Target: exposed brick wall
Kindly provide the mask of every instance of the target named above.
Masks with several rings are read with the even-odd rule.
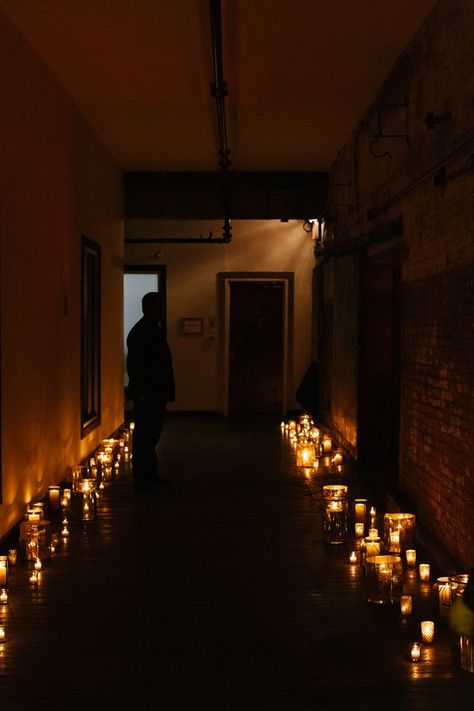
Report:
[[[345,245],[348,250],[363,236],[373,236],[398,215],[403,216],[403,235],[377,245],[378,250],[398,249],[401,257],[401,338],[399,486],[412,503],[421,522],[432,531],[464,567],[474,565],[474,468],[474,24],[474,3],[469,0],[440,0],[340,153],[332,169],[333,194],[328,227],[335,237],[331,247]],[[333,323],[334,344],[338,339],[337,332],[353,326],[345,306],[338,306],[340,320]],[[381,119],[384,132],[407,131],[408,138],[373,140]],[[431,114],[441,122],[429,129],[425,120]],[[345,404],[357,427],[354,403]],[[349,293],[338,292],[334,298],[350,299]],[[403,104],[395,109],[380,108],[391,103]]]

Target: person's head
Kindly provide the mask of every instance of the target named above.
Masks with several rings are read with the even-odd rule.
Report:
[[[149,292],[142,297],[142,310],[145,317],[155,320],[161,320],[164,316],[164,299],[163,295],[157,292]]]

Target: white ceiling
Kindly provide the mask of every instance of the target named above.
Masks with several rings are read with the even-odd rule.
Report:
[[[433,5],[433,0],[222,0],[224,75],[230,92],[226,102],[229,144],[233,170],[327,170],[384,79]],[[124,170],[218,170],[218,142],[214,100],[209,92],[213,74],[209,0],[0,0],[0,4],[35,50],[49,66]]]

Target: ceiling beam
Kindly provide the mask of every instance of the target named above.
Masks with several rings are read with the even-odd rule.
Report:
[[[324,215],[328,192],[328,174],[323,172],[297,171],[204,172],[198,171],[176,172],[124,172],[124,198],[125,218],[133,219],[222,219],[228,211],[230,219],[306,219]]]

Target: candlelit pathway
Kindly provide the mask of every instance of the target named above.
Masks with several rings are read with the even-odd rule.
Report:
[[[340,709],[472,709],[474,698],[474,676],[460,670],[458,651],[438,617],[429,586],[420,589],[416,580],[410,583],[415,607],[412,617],[404,624],[397,608],[368,605],[360,567],[347,563],[353,540],[337,547],[323,545],[318,481],[308,484],[295,466],[294,455],[275,422],[267,419],[243,420],[177,415],[168,417],[160,449],[162,473],[171,481],[152,496],[133,492],[130,473],[124,470],[102,497],[97,520],[87,524],[71,523],[71,538],[46,569],[37,592],[31,590],[23,563],[12,574],[10,604],[2,615],[10,637],[0,653],[0,709],[114,709],[285,711]],[[424,663],[408,662],[409,643],[419,638],[419,620],[437,620],[436,644],[424,648]],[[350,470],[343,473],[352,497],[370,494],[363,482]]]

